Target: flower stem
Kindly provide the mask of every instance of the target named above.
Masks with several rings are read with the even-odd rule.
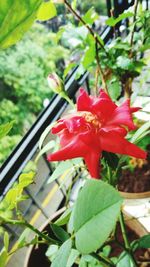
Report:
[[[59,95],[63,98],[74,108],[75,108],[75,104],[73,102],[69,97],[66,92],[64,92],[64,91],[59,94]]]
[[[59,241],[56,240],[51,238],[45,234],[41,232],[36,228],[32,225],[26,221],[24,220],[21,221],[17,220],[9,220],[11,219],[8,220],[4,222],[5,224],[18,225],[23,226],[28,228],[34,232],[40,237],[42,238],[40,239],[44,239],[47,242],[51,244],[51,243],[54,244],[60,244]]]
[[[107,264],[107,266],[111,267],[115,267],[115,265],[111,260],[106,257],[102,255],[98,255],[95,253],[93,253],[89,254],[100,262],[102,261],[103,262],[106,264]]]
[[[119,217],[120,225],[124,241],[125,247],[126,252],[128,253],[132,261],[134,266],[136,267],[138,266],[133,254],[132,250],[130,246],[130,244],[127,237],[126,229],[124,220],[123,213],[121,212]]]

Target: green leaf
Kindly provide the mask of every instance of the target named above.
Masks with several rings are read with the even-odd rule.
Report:
[[[117,59],[116,64],[118,67],[124,70],[129,70],[133,69],[134,65],[132,60],[124,56],[119,56]]]
[[[70,267],[74,265],[73,264],[78,257],[80,253],[76,250],[75,249],[71,249],[71,252],[68,260],[67,263],[66,267]]]
[[[14,123],[14,121],[11,121],[11,122],[1,125],[0,126],[0,139],[7,135],[12,128]]]
[[[56,142],[53,140],[52,140],[46,144],[41,150],[38,154],[35,160],[36,163],[42,155],[47,152],[55,146]]]
[[[116,266],[117,267],[135,267],[135,266],[132,261],[129,255],[128,253],[127,255],[127,253],[123,251],[120,255],[118,261],[118,262]]]
[[[67,209],[61,216],[56,222],[55,220],[55,224],[58,224],[56,225],[61,226],[67,224],[69,220],[71,214],[72,208],[73,207],[71,207]]]
[[[150,234],[148,234],[142,237],[138,240],[138,246],[139,248],[143,248],[147,249],[150,248]]]
[[[29,229],[25,229],[22,233],[17,241],[17,248],[21,248],[24,247],[27,241],[27,236],[28,238],[31,232],[31,230]]]
[[[60,267],[60,263],[61,263],[61,267],[66,267],[67,265],[67,264],[71,250],[72,243],[71,239],[68,239],[59,249],[54,260],[53,261],[51,265],[51,267]]]
[[[40,7],[37,13],[37,19],[41,21],[45,21],[50,19],[56,16],[57,15],[57,11],[55,6],[54,3],[53,3],[49,1],[47,2],[43,2]]]
[[[110,96],[114,102],[115,101],[116,101],[120,95],[121,93],[121,85],[119,81],[116,77],[115,77],[111,79],[108,83],[109,92]]]
[[[68,74],[77,64],[74,62],[72,63],[71,63],[65,68],[63,76],[64,76],[64,79]]]
[[[56,254],[59,248],[58,245],[50,245],[47,250],[45,254],[50,260],[51,261],[53,261],[56,256]]]
[[[95,59],[95,44],[93,47],[93,45],[89,47],[86,51],[82,59],[82,63],[84,68],[87,69],[85,68],[89,67],[90,63],[91,65]]]
[[[97,20],[99,17],[99,16],[96,12],[93,7],[91,7],[82,18],[83,18],[83,19],[87,24],[92,25],[96,19]],[[80,22],[79,24],[81,27],[82,23],[82,22]]]
[[[55,224],[52,224],[51,222],[50,226],[53,232],[57,238],[63,242],[64,242],[68,239],[70,238],[69,234],[61,227]]]
[[[9,236],[7,232],[5,232],[4,235],[4,244],[6,251],[8,251],[9,243]]]
[[[73,167],[73,166],[70,160],[66,160],[68,161],[62,161],[57,167],[53,173],[50,177],[47,182],[48,184],[53,182],[54,181],[64,173],[64,172]]]
[[[22,1],[14,0],[9,0],[5,1],[1,1],[0,8],[0,48],[3,49],[8,47],[14,44],[19,40],[20,40],[26,31],[30,28],[36,17],[37,12],[42,1],[43,0],[20,0]]]
[[[134,143],[138,142],[140,140],[144,133],[145,132],[150,128],[150,121],[147,122],[140,127],[135,133],[132,137],[131,142]]]
[[[7,263],[8,258],[8,254],[5,248],[3,248],[0,253],[0,267],[5,267]]]
[[[24,173],[19,176],[19,182],[18,187],[23,189],[23,188],[28,186],[29,185],[33,183],[35,175],[35,172],[32,172],[32,171],[28,173]]]
[[[109,236],[115,225],[119,214],[122,202],[123,201],[118,192],[111,186],[101,181],[92,180],[88,181],[80,192],[76,202],[74,212],[74,216],[73,221],[74,219],[75,240],[76,246],[79,251],[84,254],[86,253],[90,253],[102,246]]]
[[[110,18],[106,20],[106,25],[113,27],[119,22],[122,20],[133,16],[133,13],[131,12],[128,12],[120,14],[118,18],[110,17]]]

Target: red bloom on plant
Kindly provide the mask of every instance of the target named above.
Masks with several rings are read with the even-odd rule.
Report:
[[[133,122],[132,117],[132,113],[140,109],[138,108],[130,108],[130,101],[128,98],[119,108],[104,91],[100,89],[100,95],[97,97],[89,96],[84,89],[80,89],[80,94],[77,101],[77,112],[73,115],[71,115],[58,121],[57,125],[52,128],[52,134],[58,134],[60,138],[61,149],[53,154],[48,155],[48,161],[58,161],[70,159],[78,157],[83,157],[90,173],[93,178],[99,178],[100,174],[100,162],[101,154],[103,150],[110,152],[128,155],[138,158],[146,158],[146,152],[141,149],[135,145],[126,140],[125,137],[128,131],[133,130],[136,128]]]

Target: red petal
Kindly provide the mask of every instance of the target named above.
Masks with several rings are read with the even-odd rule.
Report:
[[[55,152],[47,156],[48,161],[58,161],[70,159],[78,157],[83,157],[85,154],[87,150],[87,148],[85,144],[76,137],[77,138],[73,137],[75,138],[72,138],[71,142],[69,143],[61,149],[60,150]]]
[[[117,126],[122,125],[127,126],[130,130],[134,130],[136,127],[133,122],[132,117],[131,111],[130,108],[130,101],[128,98],[123,104],[115,109],[111,117],[107,123],[108,126],[113,125],[111,126],[115,125],[119,125]]]
[[[106,133],[102,135],[101,134],[100,140],[101,138],[101,142],[102,150],[105,150],[109,152],[122,154],[132,156],[136,158],[146,159],[147,154],[146,152],[135,145],[129,142],[118,134],[116,133]]]
[[[83,88],[80,89],[80,94],[77,100],[77,110],[80,111],[90,111],[90,110],[92,103],[93,102],[91,98]]]
[[[88,169],[88,171],[89,171],[92,178],[99,179],[100,177],[100,158],[101,154],[100,153],[96,153],[92,152],[93,153],[86,153],[88,154],[84,157],[86,165],[87,165]]]

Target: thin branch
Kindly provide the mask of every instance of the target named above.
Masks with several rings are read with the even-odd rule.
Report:
[[[102,255],[98,255],[95,253],[93,253],[89,254],[100,262],[105,262],[103,263],[107,264],[107,266],[111,267],[115,267],[116,266],[111,260],[106,257]]]
[[[99,74],[100,74],[102,81],[103,86],[105,91],[106,91],[107,95],[108,93],[109,95],[107,85],[105,80],[105,76],[103,72],[102,68],[100,64],[98,50],[98,46],[96,41],[95,45],[96,55],[96,60]]]
[[[72,13],[76,16],[76,19],[77,17],[79,21],[83,23],[84,26],[85,24],[85,26],[93,37],[94,39],[104,51],[105,49],[103,45],[98,38],[93,30],[80,16],[71,6],[68,2],[67,0],[64,0],[64,2],[68,8],[71,12]]]
[[[126,251],[127,251],[135,267],[136,267],[138,266],[133,254],[132,250],[130,246],[130,244],[127,237],[126,229],[124,219],[123,214],[121,211],[119,219],[120,223],[120,225],[124,241]]]
[[[138,4],[139,0],[135,0],[134,7],[134,11],[133,24],[134,24],[133,29],[131,33],[131,42],[130,40],[131,50],[130,55],[132,58],[132,50],[134,35],[136,27],[135,24],[137,12]]]

